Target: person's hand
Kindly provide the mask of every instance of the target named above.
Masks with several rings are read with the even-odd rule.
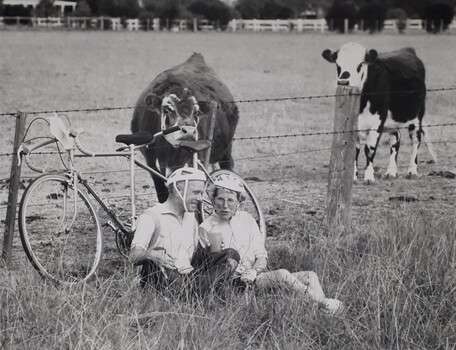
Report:
[[[148,251],[148,258],[158,264],[158,265],[166,268],[172,270],[176,269],[175,263],[175,259],[171,256],[167,254],[165,249],[151,249],[149,250]]]
[[[240,280],[245,283],[253,283],[255,280],[257,276],[257,271],[254,269],[248,269],[243,272],[240,277]]]

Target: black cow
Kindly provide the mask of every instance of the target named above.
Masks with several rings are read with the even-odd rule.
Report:
[[[400,128],[406,127],[412,142],[412,153],[406,175],[413,177],[417,175],[418,150],[423,136],[432,158],[436,161],[431,144],[427,142],[425,134],[422,128],[422,122],[425,111],[426,86],[425,81],[425,68],[422,62],[417,56],[413,48],[405,48],[391,52],[378,54],[374,49],[366,50],[361,44],[351,42],[344,45],[337,52],[327,49],[322,52],[323,59],[336,64],[339,85],[358,87],[362,92],[358,125],[359,130],[373,129],[375,131],[359,131],[358,136],[355,167],[355,181],[357,177],[358,157],[360,150],[360,144],[364,144],[366,159],[366,169],[364,175],[364,182],[369,183],[374,181],[374,171],[373,162],[381,135],[385,131],[389,133],[390,153],[389,164],[385,174],[386,177],[397,177],[397,157],[400,146]]]
[[[217,163],[222,168],[231,170],[234,164],[231,154],[233,136],[235,132],[239,117],[238,109],[229,90],[220,80],[212,68],[207,66],[202,55],[194,52],[184,63],[165,71],[158,75],[141,95],[136,104],[131,125],[131,132],[147,131],[153,134],[161,130],[178,125],[182,129],[158,140],[151,149],[145,149],[143,153],[149,166],[167,176],[174,170],[186,164],[191,164],[191,155],[184,150],[171,146],[180,140],[190,140],[207,139],[208,123],[210,119],[210,101],[218,102],[210,159],[211,164]],[[152,175],[159,201],[163,202],[169,197],[164,181]]]

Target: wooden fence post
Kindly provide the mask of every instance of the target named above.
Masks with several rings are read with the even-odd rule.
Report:
[[[14,233],[16,217],[16,212],[19,188],[20,184],[21,168],[17,154],[18,149],[22,141],[24,135],[26,118],[26,112],[18,111],[17,115],[12,160],[10,176],[7,213],[6,214],[6,221],[2,254],[2,259],[8,268],[11,262],[13,237]]]
[[[213,140],[213,135],[217,113],[217,102],[211,100],[210,105],[210,117],[209,128],[207,136],[207,139],[212,142]],[[207,168],[210,163],[210,158],[211,148],[210,148],[206,151],[204,159],[204,166]]]
[[[348,131],[357,129],[357,117],[359,113],[360,103],[360,95],[359,89],[345,86],[338,86],[336,92],[336,100],[334,126],[334,132],[329,170],[327,201],[327,220],[331,234],[339,232],[350,225],[351,211],[352,186],[354,177],[354,170],[356,139],[357,133]]]

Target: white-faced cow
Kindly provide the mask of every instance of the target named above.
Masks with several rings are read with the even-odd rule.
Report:
[[[191,162],[191,154],[183,149],[173,147],[170,143],[181,140],[190,140],[207,139],[207,123],[210,119],[210,101],[218,102],[210,158],[210,164],[218,163],[221,168],[232,169],[234,164],[231,155],[232,141],[239,117],[238,110],[232,95],[226,86],[220,80],[212,68],[207,66],[202,55],[194,52],[184,63],[163,72],[157,76],[141,95],[136,104],[131,125],[132,133],[146,131],[152,134],[174,126],[181,126],[180,130],[169,135],[167,139],[161,138],[149,149],[145,149],[143,153],[149,166],[167,176],[175,169]],[[164,182],[156,176],[152,176],[159,201],[164,202],[168,195],[167,189]],[[207,122],[203,125],[202,119]]]
[[[337,70],[337,84],[357,87],[362,91],[358,121],[358,136],[355,167],[355,181],[357,177],[358,159],[361,144],[363,144],[366,157],[366,167],[364,175],[364,181],[369,183],[374,181],[374,171],[373,162],[382,132],[387,132],[389,136],[390,153],[389,164],[385,174],[386,177],[397,177],[397,159],[401,138],[400,129],[407,128],[412,144],[412,152],[407,172],[410,177],[417,175],[418,150],[423,136],[434,162],[435,156],[422,128],[422,122],[425,111],[425,98],[426,94],[425,75],[425,69],[422,62],[417,56],[413,48],[405,48],[391,52],[378,54],[374,49],[366,50],[361,44],[351,42],[344,45],[337,51],[327,49],[322,52],[323,59],[336,64]]]

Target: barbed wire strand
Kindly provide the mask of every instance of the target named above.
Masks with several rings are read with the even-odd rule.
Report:
[[[325,151],[342,148],[346,146],[338,146],[340,147],[318,148],[320,149],[303,150],[288,152],[268,154],[264,155],[247,157],[234,159],[232,160],[236,162],[250,160],[260,160],[266,158],[277,157],[289,155],[311,153]],[[123,169],[121,170],[112,170],[96,171],[92,171],[82,172],[83,174],[88,175],[105,174],[126,173],[131,171],[128,169]],[[431,143],[455,143],[456,140],[443,140],[441,141],[436,141]],[[33,154],[61,154],[66,152],[37,152]],[[149,173],[146,169],[138,168],[137,170],[141,171],[141,173]],[[37,176],[23,176],[20,178],[27,179],[34,178]],[[9,179],[0,179],[0,183],[4,181]],[[223,161],[219,162],[222,163]]]
[[[248,99],[228,101],[221,101],[222,104],[245,103],[275,102],[286,101],[308,100],[341,97],[346,95],[334,94],[324,94],[320,95],[301,96],[291,97],[262,98],[252,99]],[[31,115],[58,113],[94,112],[106,111],[129,110],[137,108],[147,108],[145,105],[144,107],[138,106],[123,106],[118,107],[110,107],[88,108],[58,110],[29,111],[25,113]],[[408,90],[386,91],[352,94],[355,95],[374,95],[397,94],[407,94],[429,92],[455,91],[456,87],[446,87],[444,88],[431,88],[424,90]],[[16,115],[16,113],[10,112],[2,113],[4,115]],[[208,103],[212,101],[199,101]]]
[[[339,173],[345,171],[345,168],[340,170],[328,171],[312,171],[300,172],[299,174],[287,176],[283,176],[263,179],[259,178],[255,175],[243,174],[242,178],[249,183],[273,182],[290,179],[308,177],[306,176],[324,175],[328,175],[335,173]],[[425,164],[420,167],[431,168],[426,170],[430,172],[426,176],[433,176],[431,169],[436,168],[449,167],[456,168],[456,164],[450,163],[444,163],[440,164]],[[116,198],[129,198],[129,195],[121,195],[115,196],[107,197],[107,199]],[[149,192],[142,194],[136,194],[136,196],[141,196],[159,194],[156,192]],[[384,170],[388,169],[388,167],[375,167],[375,171]],[[406,165],[402,166],[398,165],[396,169],[404,169],[409,167]],[[329,167],[329,165],[324,165],[325,169]],[[101,185],[101,180],[97,182]],[[295,169],[299,169],[296,166]]]
[[[233,142],[234,141],[259,140],[264,139],[268,140],[273,139],[284,138],[301,137],[316,136],[331,135],[349,133],[357,133],[362,132],[377,131],[377,129],[356,129],[354,130],[334,131],[312,132],[305,133],[285,134],[278,135],[256,136],[252,136],[233,138]],[[456,126],[456,122],[449,123],[429,124],[423,125],[423,128],[435,127],[439,127]],[[67,152],[56,152],[49,151],[47,152],[33,152],[34,156],[35,155],[63,154]],[[170,144],[171,145],[156,146],[155,149],[174,148],[174,146]],[[12,156],[15,153],[1,153],[0,157]],[[396,127],[395,130],[408,129],[408,127]],[[448,142],[450,141],[433,141],[430,143],[437,143]],[[119,155],[120,158],[123,155]]]

